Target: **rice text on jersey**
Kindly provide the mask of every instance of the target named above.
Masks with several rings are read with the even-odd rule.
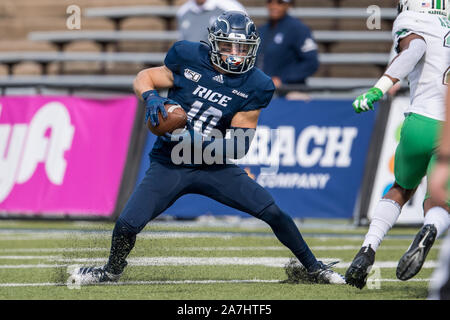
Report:
[[[202,86],[198,85],[196,89],[194,90],[193,95],[207,100],[211,102],[216,103],[224,107],[228,107],[228,102],[232,100],[232,98],[230,97],[217,92],[212,91],[212,90]]]

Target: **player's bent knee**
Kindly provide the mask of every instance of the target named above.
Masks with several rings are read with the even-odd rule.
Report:
[[[119,217],[117,221],[116,220],[115,228],[118,232],[126,234],[130,236],[137,235],[143,229],[139,227],[135,227],[128,223],[124,218],[120,217]]]
[[[285,213],[274,203],[269,206],[261,212],[257,217],[264,221],[270,225],[282,223],[286,221],[287,220],[291,220],[291,217],[289,216]]]

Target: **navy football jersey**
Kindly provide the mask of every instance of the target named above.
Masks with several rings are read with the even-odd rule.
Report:
[[[273,95],[275,88],[271,78],[255,67],[244,74],[223,74],[215,70],[210,60],[209,47],[199,42],[179,41],[174,44],[167,54],[164,63],[172,72],[174,77],[174,84],[168,93],[168,98],[174,100],[180,104],[188,116],[188,120],[196,131],[206,136],[214,129],[219,130],[225,136],[226,130],[230,128],[232,118],[236,113],[264,108],[268,105]],[[168,143],[158,137],[150,154],[151,158],[163,162],[172,162],[170,157],[172,149],[175,143]]]

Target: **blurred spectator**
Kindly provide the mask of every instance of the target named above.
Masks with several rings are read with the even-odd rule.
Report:
[[[261,38],[261,42],[257,64],[258,67],[271,77],[276,87],[286,84],[304,84],[306,79],[317,71],[319,66],[317,45],[313,39],[310,29],[299,20],[289,15],[288,10],[293,4],[294,0],[267,0],[267,5],[269,16],[269,22],[258,28]]]
[[[183,5],[182,5],[177,13],[177,17],[178,29],[181,34],[180,40],[185,40],[197,42],[202,40],[207,42],[208,34],[207,29],[223,11],[234,10],[245,12],[245,8],[236,0],[189,0]]]

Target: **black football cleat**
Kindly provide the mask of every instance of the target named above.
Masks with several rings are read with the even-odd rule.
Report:
[[[345,279],[348,284],[360,289],[362,289],[366,284],[367,279],[375,260],[375,252],[370,245],[366,247],[362,247],[353,260],[350,266],[347,270],[345,274]]]
[[[415,276],[421,269],[425,261],[426,257],[434,242],[437,234],[437,231],[435,226],[431,224],[426,224],[428,225],[424,225],[414,239],[411,245],[405,254],[400,259],[397,267],[396,274],[397,278],[404,281],[408,280]]]

